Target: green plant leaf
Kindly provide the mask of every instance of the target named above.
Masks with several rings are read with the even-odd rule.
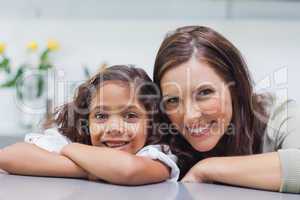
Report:
[[[10,60],[7,58],[5,56],[0,64],[0,69],[3,69],[6,73],[10,73],[11,72],[10,67],[9,63],[10,65]]]
[[[49,55],[48,57],[50,50],[48,48],[41,54],[40,59],[41,63],[43,63],[47,61],[48,61],[48,59]]]
[[[13,87],[17,85],[16,84],[19,78],[23,75],[24,71],[23,67],[19,68],[15,76],[11,79],[4,83],[0,85],[1,88]]]
[[[45,82],[43,76],[44,75],[39,74],[38,77],[38,86],[37,84],[38,88],[37,87],[38,91],[37,96],[38,98],[42,96],[44,89]]]
[[[39,70],[47,70],[53,67],[50,63],[40,63],[39,66]]]

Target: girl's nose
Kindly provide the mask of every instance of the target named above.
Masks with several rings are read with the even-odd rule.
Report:
[[[122,135],[124,131],[123,132],[123,128],[122,121],[120,119],[116,118],[111,118],[110,123],[108,125],[106,133],[109,135],[114,136]]]

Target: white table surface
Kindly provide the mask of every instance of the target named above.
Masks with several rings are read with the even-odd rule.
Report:
[[[249,189],[221,185],[198,183],[186,183],[188,184],[166,182],[157,184],[136,187],[128,186],[120,186],[97,182],[93,182],[85,180],[73,179],[40,177],[20,176],[9,175],[0,172],[0,199],[15,200],[25,199],[32,200],[39,199],[48,200],[81,200],[85,199],[92,200],[144,200],[148,200],[152,199],[157,200],[188,200],[192,199],[207,200],[290,200],[300,200],[300,195],[296,194],[287,194],[272,192]]]

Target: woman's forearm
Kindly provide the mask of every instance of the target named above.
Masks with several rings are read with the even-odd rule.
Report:
[[[0,168],[12,174],[24,175],[45,176],[62,177],[66,177],[85,178],[88,176],[86,172],[78,166],[72,161],[66,157],[58,154],[49,152],[42,149],[32,144],[24,143],[18,143],[11,146],[5,148],[0,151]]]
[[[279,157],[277,151],[272,153],[261,154],[255,155],[246,156],[226,157],[215,157],[206,159],[200,162],[194,166],[183,180],[188,180],[190,175],[198,177],[204,181],[213,182],[217,182],[239,186],[268,190],[279,191],[281,183],[281,169]]]

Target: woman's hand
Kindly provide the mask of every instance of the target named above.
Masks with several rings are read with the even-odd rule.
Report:
[[[275,191],[279,191],[281,183],[281,171],[279,157],[277,152],[270,153],[260,154],[255,155],[243,156],[221,157],[213,157],[202,160],[192,167],[182,180],[184,182],[216,182],[239,186]]]
[[[88,174],[88,180],[91,181],[96,181],[100,179],[98,177],[91,174]]]
[[[182,179],[181,181],[184,182],[212,182],[210,175],[213,168],[213,159],[216,159],[214,158],[208,158],[201,161],[194,165]]]

